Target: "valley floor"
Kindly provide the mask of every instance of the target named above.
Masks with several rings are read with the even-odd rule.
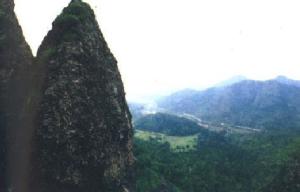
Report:
[[[147,141],[154,140],[160,143],[168,143],[170,144],[170,148],[174,151],[179,152],[187,151],[196,150],[197,146],[197,142],[198,134],[193,135],[189,136],[169,136],[165,134],[153,132],[138,130],[136,130],[135,133],[134,137],[145,141]]]

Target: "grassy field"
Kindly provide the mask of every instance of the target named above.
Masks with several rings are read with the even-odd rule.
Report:
[[[155,139],[163,143],[168,142],[173,150],[176,151],[186,151],[195,150],[196,148],[197,142],[197,138],[198,134],[190,136],[169,136],[159,133],[144,131],[139,130],[135,130],[135,137],[140,139],[145,140]]]

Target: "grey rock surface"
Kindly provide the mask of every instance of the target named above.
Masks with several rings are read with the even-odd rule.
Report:
[[[132,131],[131,118],[125,98],[124,88],[118,68],[116,60],[110,51],[99,28],[93,12],[89,5],[78,0],[72,0],[68,7],[57,18],[53,23],[53,29],[48,33],[39,49],[37,57],[33,58],[30,48],[26,42],[14,12],[14,5],[13,0],[0,0],[0,191],[27,192],[89,192],[130,191],[130,170],[134,162],[132,151]]]
[[[39,176],[39,191],[124,191],[127,186],[127,171],[133,163],[133,156],[131,151],[133,134],[131,122],[131,116],[125,98],[124,88],[118,68],[116,60],[110,51],[99,28],[92,10],[87,4],[80,1],[72,1],[63,12],[53,23],[53,27],[44,40],[37,54],[37,74],[40,74],[41,90],[39,97],[39,110],[37,118],[37,129],[35,133],[36,142],[35,161]]]

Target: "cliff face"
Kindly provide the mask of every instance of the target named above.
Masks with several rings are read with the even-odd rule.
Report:
[[[31,51],[23,36],[21,28],[18,23],[14,10],[14,4],[12,0],[0,0],[0,191],[5,191],[13,185],[16,191],[21,188],[26,192],[26,181],[28,170],[29,157],[28,156],[29,141],[30,133],[26,130],[28,127],[28,119],[25,112],[27,103],[28,95],[29,76],[27,75],[32,64],[33,58]]]
[[[34,61],[31,51],[24,38],[14,12],[14,4],[12,0],[0,0],[0,191],[29,192],[35,191],[42,192],[54,191],[61,192],[127,191],[129,170],[133,162],[132,147],[132,132],[131,117],[126,103],[124,90],[116,60],[111,53],[100,31],[93,12],[88,5],[78,0],[74,0],[53,23],[53,27],[44,40]]]
[[[132,133],[131,117],[126,103],[124,90],[116,60],[110,51],[97,24],[94,13],[88,5],[78,0],[73,0],[63,12],[53,23],[53,27],[44,40],[37,54],[37,77],[36,81],[41,82],[39,95],[37,99],[39,103],[38,107],[37,126],[35,133],[35,159],[34,163],[37,171],[39,191],[73,191],[122,191],[126,190],[127,171],[133,163],[132,146]]]

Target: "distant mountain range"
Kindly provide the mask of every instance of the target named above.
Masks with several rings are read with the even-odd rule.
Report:
[[[177,100],[180,101],[181,99],[182,98],[189,97],[199,93],[199,91],[202,91],[207,89],[207,88],[205,89],[196,90],[192,89],[186,89],[176,92],[171,95],[173,100]],[[236,83],[246,80],[248,79],[244,76],[240,75],[237,76],[235,76],[220,82],[212,86],[213,87],[224,87],[229,86]],[[164,99],[163,97],[162,99]]]
[[[243,80],[243,77],[237,78],[232,78],[237,81],[228,81],[215,87],[203,91],[187,90],[180,91],[162,99],[158,102],[158,106],[167,110],[173,113],[188,113],[204,120],[216,122],[259,128],[272,128],[276,129],[287,128],[300,128],[300,81],[292,80],[283,76],[279,76],[276,78],[271,80],[265,81]]]

